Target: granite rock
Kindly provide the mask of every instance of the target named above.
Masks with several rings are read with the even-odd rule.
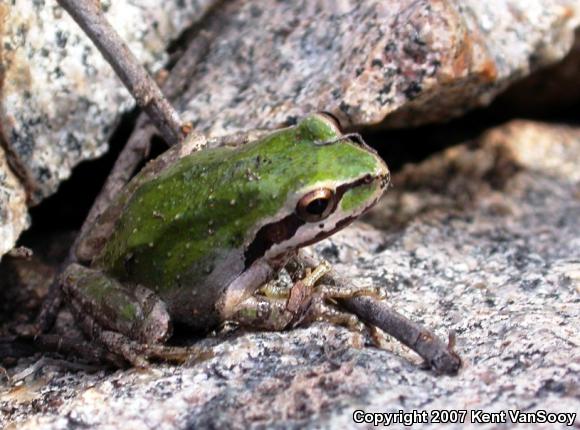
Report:
[[[541,117],[547,113],[551,114],[555,112],[559,114],[575,105],[580,104],[580,83],[577,78],[580,74],[580,30],[577,30],[574,45],[568,54],[559,63],[540,69],[529,76],[516,83],[496,99],[494,105],[495,109],[504,114]]]
[[[26,203],[26,194],[24,189],[18,179],[13,173],[7,162],[5,152],[0,145],[0,246],[0,257],[11,249],[13,245],[16,241],[21,231],[28,227],[29,220]]]
[[[197,68],[191,71],[190,87],[174,102],[198,130],[214,136],[242,130],[277,127],[311,111],[322,110],[332,112],[348,129],[374,125],[401,127],[447,120],[478,106],[485,105],[510,84],[533,70],[562,58],[571,47],[579,18],[580,4],[575,0],[531,0],[457,1],[443,0],[365,1],[361,0],[281,2],[270,0],[258,3],[241,0],[226,5],[208,19],[203,28],[212,41],[209,53]]]
[[[130,2],[101,2],[110,20],[141,62],[154,72],[164,64],[167,44],[193,23],[205,18],[194,28],[210,40],[210,52],[197,67],[184,71],[192,76],[175,103],[197,130],[215,136],[243,130],[277,127],[313,110],[327,110],[339,117],[346,126],[359,128],[376,124],[399,127],[445,120],[488,102],[507,85],[535,69],[564,57],[571,44],[580,6],[577,0],[496,0],[492,1],[416,0],[395,1],[329,0],[281,2],[275,0],[222,2],[211,0],[168,1],[161,9],[154,0],[139,0]],[[0,2],[2,49],[0,59],[3,69],[0,133],[12,167],[26,191],[28,204],[34,204],[54,192],[78,162],[96,157],[107,151],[107,140],[122,114],[134,103],[91,43],[54,1],[35,0],[30,8],[26,2]],[[19,218],[1,227],[13,233],[2,238],[2,249],[10,248],[25,222],[26,208],[22,206],[13,211]],[[0,200],[0,207],[9,207],[9,202]]]
[[[238,428],[275,426],[279,428],[360,428],[352,422],[353,410],[385,412],[446,409],[497,411],[508,410],[575,412],[580,411],[579,380],[580,339],[577,328],[580,321],[580,184],[577,170],[580,154],[580,128],[516,121],[490,131],[476,141],[448,149],[417,165],[409,165],[393,178],[394,185],[371,216],[316,246],[314,251],[331,261],[345,276],[386,287],[389,303],[414,320],[431,327],[442,336],[455,329],[464,367],[457,377],[438,376],[419,367],[419,359],[395,341],[386,340],[385,349],[352,347],[353,335],[345,329],[321,323],[283,333],[233,333],[217,346],[214,357],[192,366],[156,366],[148,371],[125,370],[91,373],[67,371],[50,363],[16,387],[0,386],[0,425],[24,429],[63,429],[76,426],[139,428]],[[448,425],[444,428],[496,428],[492,425],[470,424],[468,414],[464,424]],[[32,361],[22,360],[11,374],[30,365]]]

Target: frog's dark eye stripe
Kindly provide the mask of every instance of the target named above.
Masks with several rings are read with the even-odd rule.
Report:
[[[283,242],[293,237],[296,232],[305,222],[292,212],[291,214],[281,220],[264,226],[259,230],[251,244],[249,245],[244,254],[245,266],[247,268],[255,261],[259,258],[264,256],[267,250],[271,248],[275,244]]]
[[[307,222],[314,222],[322,220],[329,216],[334,210],[336,206],[335,196],[333,190],[326,188],[322,188],[310,192],[301,198],[297,204],[296,209],[296,213],[299,218]]]

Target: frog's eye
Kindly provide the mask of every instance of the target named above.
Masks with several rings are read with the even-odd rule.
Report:
[[[319,112],[320,117],[321,116],[333,125],[339,133],[342,133],[342,128],[341,124],[339,120],[336,116],[331,113],[326,111]]]
[[[301,198],[298,203],[296,209],[296,213],[298,217],[307,222],[314,222],[322,220],[329,216],[335,207],[335,193],[330,189],[326,188],[322,188],[310,192]]]

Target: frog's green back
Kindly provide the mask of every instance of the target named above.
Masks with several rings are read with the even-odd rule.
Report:
[[[202,151],[181,159],[174,165],[153,178],[144,182],[130,197],[112,235],[95,262],[119,278],[139,282],[161,293],[184,287],[202,286],[213,272],[215,282],[227,283],[232,280],[215,278],[217,270],[232,277],[238,275],[247,263],[243,254],[259,227],[270,218],[280,216],[288,197],[323,182],[352,180],[377,170],[378,156],[345,139],[329,144],[320,144],[340,137],[338,131],[315,117],[309,117],[295,127],[281,130],[253,143],[237,148],[220,148]]]

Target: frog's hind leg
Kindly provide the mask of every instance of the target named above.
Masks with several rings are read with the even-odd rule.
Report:
[[[140,343],[121,333],[105,329],[92,317],[83,311],[78,302],[71,301],[70,306],[76,320],[80,325],[84,333],[107,350],[124,359],[136,367],[147,368],[150,359],[157,359],[165,361],[182,362],[186,361],[189,353],[184,350],[187,348],[169,347],[159,344],[146,344]],[[114,364],[118,365],[118,359]]]
[[[68,297],[71,308],[85,333],[105,347],[108,351],[121,356],[134,365],[146,368],[149,359],[178,362],[186,361],[193,350],[189,348],[169,347],[161,344],[171,335],[172,330],[170,317],[162,300],[151,291],[141,286],[127,287],[100,271],[73,264],[64,273],[62,278],[63,290]]]
[[[119,332],[137,341],[144,343],[162,343],[171,335],[172,330],[170,318],[163,301],[151,291],[141,286],[125,286],[101,271],[85,267],[74,263],[63,273],[62,278],[63,289],[70,302],[75,304],[79,311],[92,316],[97,324],[104,329]]]

